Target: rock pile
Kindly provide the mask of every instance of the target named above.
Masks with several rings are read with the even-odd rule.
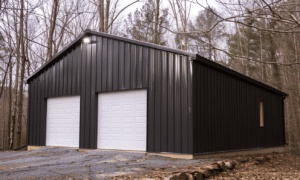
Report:
[[[177,180],[202,180],[206,178],[214,176],[221,172],[229,170],[232,170],[235,166],[244,164],[245,163],[250,162],[254,164],[258,164],[263,163],[269,160],[273,159],[273,157],[271,156],[261,156],[257,157],[250,157],[252,158],[244,157],[238,157],[232,160],[214,162],[209,165],[204,166],[200,167],[197,171],[187,172],[174,172],[172,176],[164,179]]]

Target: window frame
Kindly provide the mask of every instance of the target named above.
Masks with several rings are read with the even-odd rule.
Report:
[[[260,127],[265,127],[265,125],[264,118],[265,120],[264,115],[264,106],[263,102],[259,102],[259,107],[260,121]]]

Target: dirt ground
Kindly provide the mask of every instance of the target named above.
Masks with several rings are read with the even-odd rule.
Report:
[[[300,160],[299,156],[292,155],[288,153],[269,153],[267,154],[247,155],[242,157],[250,160],[247,162],[243,162],[236,165],[234,169],[221,172],[207,179],[269,179],[295,179],[300,180]],[[128,176],[121,176],[115,179],[136,179],[134,178],[143,179],[168,179],[176,173],[181,172],[191,172],[196,171],[201,168],[201,165],[197,166],[193,165],[194,166],[189,166],[177,167],[177,171],[170,171],[167,169],[153,169],[153,171],[143,174],[139,174]],[[263,163],[259,163],[252,160],[256,157],[265,156],[270,156],[270,154],[273,158]],[[235,157],[226,158],[226,160],[234,160],[239,158],[237,156]],[[223,159],[225,157],[219,157]]]
[[[268,161],[268,162],[260,163],[250,162],[252,161],[242,164],[242,163],[236,166],[233,170],[225,172],[223,172],[216,176],[208,179],[300,179],[300,158],[290,154],[284,153],[278,153],[274,154],[268,154],[271,155],[275,158]]]
[[[234,161],[239,163],[231,170],[216,173],[208,179],[296,179],[300,180],[300,156],[293,155],[289,153],[274,153],[226,157],[220,157],[207,159],[193,160],[181,160],[149,155],[138,153],[132,153],[108,151],[99,151],[79,152],[73,149],[57,148],[44,148],[34,151],[0,152],[0,179],[68,179],[72,180],[79,179],[168,179],[178,172],[194,172],[199,170],[205,166],[218,161]],[[263,156],[268,157],[269,160],[260,163],[254,159]],[[244,162],[240,159],[248,159]]]

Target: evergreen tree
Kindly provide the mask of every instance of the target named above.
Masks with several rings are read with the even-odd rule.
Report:
[[[167,31],[162,27],[166,27],[169,25],[168,16],[168,10],[167,8],[160,10],[159,11],[158,25],[157,32],[155,32],[155,23],[156,8],[157,6],[155,1],[153,0],[147,0],[146,2],[141,9],[136,9],[134,13],[135,14],[129,13],[127,19],[125,19],[125,29],[126,33],[122,34],[126,37],[131,38],[142,41],[159,44],[160,45],[166,45],[167,41],[165,40],[164,35]]]
[[[218,59],[216,50],[212,47],[215,47],[219,45],[223,38],[227,37],[227,33],[226,32],[224,24],[220,24],[215,27],[210,31],[207,30],[209,30],[216,24],[219,19],[213,12],[217,12],[216,11],[215,9],[204,9],[206,10],[199,11],[195,21],[194,23],[190,23],[190,31],[201,31],[198,33],[191,33],[190,37],[193,43],[191,43],[192,45],[192,51],[196,52],[201,55],[209,59],[217,61],[221,59]]]
[[[249,27],[252,26],[260,27],[264,29],[274,29],[276,25],[272,20],[267,20],[248,18],[244,20],[244,24],[250,25],[248,26],[237,26],[236,31],[228,40],[227,43],[229,51],[233,56],[230,57],[230,60],[234,63],[233,68],[239,71],[244,74],[263,81],[269,80],[275,86],[280,89],[281,87],[280,82],[281,82],[277,63],[268,66],[263,63],[260,63],[257,61],[277,62],[276,58],[276,54],[279,50],[277,45],[278,43],[278,35],[271,32],[265,31],[261,31],[255,28]],[[272,74],[267,74],[267,72],[272,72]],[[265,68],[271,68],[269,71]],[[246,57],[244,58],[237,58],[239,57]]]
[[[245,57],[249,59],[260,60],[260,53],[259,53],[261,49],[260,44],[260,40],[261,34],[257,30],[247,27],[237,27],[236,32],[231,36],[230,37],[227,42],[229,48],[229,52],[235,56],[233,56],[229,57],[231,62],[233,62],[233,67],[236,71],[237,70],[246,75],[253,76],[257,78],[258,78],[259,75],[254,75],[260,72],[260,64],[256,63],[253,61],[248,61],[250,60],[234,57],[236,56]]]

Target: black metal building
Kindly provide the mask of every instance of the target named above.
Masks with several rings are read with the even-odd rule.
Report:
[[[215,152],[283,146],[285,142],[284,111],[284,98],[288,95],[276,89],[195,54],[152,44],[124,38],[103,33],[86,30],[83,34],[46,63],[27,79],[29,100],[28,107],[27,144],[33,146],[46,146],[47,113],[47,102],[48,98],[71,96],[80,96],[79,143],[79,148],[92,149],[97,149],[98,119],[98,94],[106,92],[116,92],[140,89],[147,90],[147,121],[146,152],[167,152],[187,154],[195,154]],[[264,126],[260,125],[262,117],[260,103],[263,103],[263,116]],[[82,43],[85,37],[91,37],[91,43]]]

